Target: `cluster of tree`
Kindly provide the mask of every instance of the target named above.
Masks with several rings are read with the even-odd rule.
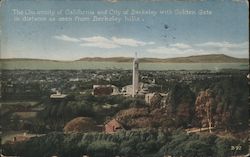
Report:
[[[59,103],[54,104],[50,102],[47,103],[45,109],[39,113],[37,118],[33,120],[34,128],[32,131],[38,133],[43,133],[49,131],[62,131],[62,130],[66,123],[74,118],[82,116],[85,117],[90,117],[94,119],[98,124],[103,124],[109,117],[113,117],[116,113],[123,109],[131,107],[140,106],[145,106],[145,102],[140,99],[128,98],[121,96],[100,96],[96,97],[92,95],[85,95],[83,96],[77,96],[72,100],[62,101]]]
[[[120,75],[119,79],[112,79],[110,82],[110,84],[112,84],[120,88],[124,87],[124,86],[132,84],[132,78],[131,80],[132,76],[132,73],[128,72],[122,75]]]
[[[248,124],[248,109],[248,95],[249,95],[247,82],[246,78],[237,76],[239,77],[232,77],[227,79],[221,80],[215,83],[212,83],[209,88],[205,90],[200,92],[196,99],[195,108],[196,114],[199,120],[199,124],[202,126],[213,126],[222,128],[226,130],[243,130],[247,128]]]
[[[248,128],[248,106],[249,88],[247,78],[243,75],[239,75],[241,76],[235,76],[229,79],[226,79],[218,81],[217,83],[211,84],[210,88],[214,91],[215,95],[214,100],[215,98],[216,107],[213,113],[211,113],[218,116],[214,118],[220,123],[217,124],[229,130],[235,129],[233,130],[242,130]]]
[[[167,111],[171,117],[173,117],[175,124],[176,127],[186,127],[190,124],[191,124],[193,119],[194,119],[195,114],[194,113],[194,109],[195,95],[191,90],[189,86],[184,84],[176,84],[175,87],[174,85],[170,91],[169,98],[168,104],[169,103],[168,108],[167,106]]]
[[[23,130],[23,129],[27,124],[28,122],[24,119],[20,120],[20,117],[14,112],[26,112],[31,110],[34,106],[29,103],[23,102],[19,102],[15,104],[8,104],[2,103],[4,104],[0,105],[0,113],[1,125],[5,127],[2,128],[2,131],[10,131],[10,130],[14,131]],[[40,104],[35,104],[38,105]]]
[[[88,155],[92,157],[104,157],[108,156],[110,157],[114,156],[135,157],[141,156],[146,157],[161,157],[165,155],[180,156],[192,157],[197,156],[216,156],[220,157],[243,154],[247,153],[248,148],[247,144],[236,139],[228,137],[226,138],[208,134],[204,135],[193,134],[189,135],[179,130],[174,133],[157,130],[150,130],[142,129],[144,130],[130,131],[122,131],[115,134],[95,133],[81,133],[73,134],[51,133],[45,136],[32,138],[28,141],[14,144],[7,144],[3,145],[3,153],[6,155],[16,155],[30,157],[36,156],[40,157],[56,155],[62,157],[77,157],[85,155]],[[234,149],[237,145],[239,149]]]
[[[78,84],[81,90],[82,89],[92,89],[94,84],[107,85],[111,84],[117,86],[115,87],[121,88],[127,85],[132,84],[132,78],[131,80],[132,75],[133,74],[129,71],[125,72],[124,74],[120,74],[120,75],[117,79],[116,77],[112,78],[109,80],[97,78],[90,81],[84,82],[80,82],[82,83]]]
[[[186,128],[190,126],[197,127],[205,127],[212,126],[219,127],[225,130],[243,130],[247,128],[248,118],[248,103],[248,91],[247,80],[244,75],[232,75],[234,76],[216,80],[216,82],[208,81],[204,83],[199,82],[188,85],[184,83],[174,82],[168,87],[170,92],[169,93],[167,101],[166,110],[158,112],[160,107],[159,96],[153,101],[150,110],[146,116],[142,117],[138,117],[137,121],[141,121],[144,117],[150,117],[146,120],[155,125],[140,125],[143,126],[173,128],[183,127]],[[39,113],[37,118],[30,120],[29,124],[22,126],[13,125],[11,128],[19,128],[21,127],[35,133],[46,133],[52,131],[62,131],[65,124],[74,118],[81,116],[93,118],[98,124],[102,124],[107,120],[114,116],[121,110],[131,108],[147,108],[144,101],[140,99],[129,98],[121,96],[99,96],[97,97],[90,94],[85,95],[75,95],[65,101],[58,103],[49,102],[47,99],[44,99],[45,109]],[[13,122],[18,121],[18,117],[12,117]],[[5,112],[10,116],[11,116],[10,112]],[[138,124],[135,128],[141,128]],[[159,112],[161,116],[157,117]]]
[[[208,82],[202,86],[198,81],[198,85],[193,84],[191,89],[190,86],[180,83],[173,86],[170,91],[167,109],[171,118],[174,122],[170,124],[179,127],[188,127],[189,125],[201,127],[219,127],[225,130],[244,130],[247,128],[248,118],[248,100],[248,89],[247,80],[244,75],[241,75],[220,79],[216,82]]]
[[[157,125],[150,125],[153,127],[159,127],[159,126],[168,128],[189,127],[213,127],[211,126],[219,127],[225,130],[234,130],[236,129],[243,130],[247,128],[247,122],[248,118],[247,114],[248,90],[247,81],[245,77],[242,75],[220,79],[216,82],[207,82],[206,84],[197,82],[197,84],[187,85],[184,83],[174,83],[170,86],[170,90],[167,101],[166,110],[161,112],[161,117],[157,118],[157,114],[152,113],[160,107],[158,100],[152,103],[156,105],[151,105],[152,112],[148,112],[150,118]],[[48,103],[44,111],[42,111],[38,114],[38,118],[33,120],[35,127],[31,130],[34,132],[44,133],[46,131],[61,131],[67,122],[76,117],[82,116],[93,118],[99,125],[117,114],[121,110],[130,108],[147,107],[142,99],[127,98],[122,96],[99,96],[97,97],[90,94],[89,95],[79,96],[75,96],[75,98],[64,101],[58,104]]]
[[[5,101],[8,100],[40,100],[40,95],[43,91],[41,89],[39,84],[37,83],[32,83],[26,84],[28,83],[12,84],[8,84],[8,82],[1,82],[2,87],[1,88],[1,92],[2,96],[1,99]]]

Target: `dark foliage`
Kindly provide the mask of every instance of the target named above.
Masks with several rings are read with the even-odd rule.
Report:
[[[62,157],[78,157],[86,154],[95,157],[110,157],[118,155],[128,157],[144,156],[157,157],[161,157],[165,155],[184,156],[188,157],[201,156],[218,156],[220,157],[234,155],[247,153],[248,148],[247,143],[244,143],[232,138],[223,138],[212,135],[201,135],[195,134],[189,135],[184,132],[178,131],[174,133],[165,132],[154,130],[147,130],[130,131],[123,131],[115,134],[93,133],[61,134],[63,133],[51,133],[45,136],[33,138],[26,142],[13,144],[11,145],[7,144],[3,145],[4,154],[12,155],[16,155],[16,154],[27,157],[45,157],[55,155]],[[235,151],[231,151],[231,146],[237,146],[241,146],[241,150]]]

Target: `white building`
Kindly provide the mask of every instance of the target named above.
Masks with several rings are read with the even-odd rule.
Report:
[[[62,92],[56,91],[56,94],[51,94],[50,97],[52,99],[63,99],[67,97],[67,95],[65,94],[60,93]]]
[[[148,84],[143,83],[139,82],[138,84],[138,88],[137,91],[134,96],[137,95],[144,95],[148,93]],[[124,86],[121,91],[121,94],[125,95],[130,96],[132,95],[133,97],[134,89],[133,85],[126,85],[128,86]]]

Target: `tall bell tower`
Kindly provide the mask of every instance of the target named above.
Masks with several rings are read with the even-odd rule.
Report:
[[[137,57],[137,53],[135,53],[135,56],[133,62],[133,79],[132,77],[133,86],[132,97],[135,97],[135,94],[136,96],[139,90],[139,61]]]

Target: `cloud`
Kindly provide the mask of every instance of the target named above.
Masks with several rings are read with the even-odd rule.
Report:
[[[61,35],[59,36],[52,36],[56,39],[69,42],[77,42],[81,43],[79,45],[83,47],[92,47],[109,49],[118,48],[124,46],[135,47],[149,45],[156,44],[153,42],[148,42],[140,41],[135,39],[129,38],[121,38],[115,37],[107,38],[102,36],[98,36],[86,37],[78,38],[70,37],[66,35]]]
[[[92,37],[81,38],[79,39],[87,42],[110,42],[110,40],[104,37],[100,36],[94,36]]]
[[[195,45],[199,47],[214,48],[235,48],[242,49],[246,49],[248,48],[248,44],[247,42],[239,43],[230,43],[225,41],[223,42],[208,42],[197,44]]]
[[[136,47],[140,46],[151,45],[155,43],[153,42],[145,42],[137,40],[130,38],[121,38],[115,37],[107,38],[100,36],[91,36],[93,37],[89,37],[81,38],[79,39],[83,41],[83,43],[79,44],[84,47],[90,47],[105,48],[109,49],[114,48],[118,48],[122,46]]]
[[[140,46],[151,45],[155,43],[153,42],[144,42],[129,38],[122,38],[112,37],[111,40],[115,43],[119,45],[129,46],[134,47]]]
[[[170,47],[174,47],[180,49],[187,49],[191,48],[191,46],[187,44],[181,43],[177,43],[173,44],[170,44]]]
[[[108,2],[113,3],[117,3],[119,1],[117,0],[105,0]]]
[[[207,53],[200,49],[195,49],[191,48],[187,49],[181,49],[174,47],[155,47],[157,48],[148,49],[147,52],[148,52],[164,56],[164,58],[181,57],[189,56],[192,55],[205,54]]]
[[[194,55],[214,54],[224,54],[229,55],[235,57],[248,57],[248,42],[237,43],[223,42],[204,42],[206,43],[193,44],[189,44],[181,43],[171,44],[168,46],[161,46],[153,48],[147,49],[146,51],[152,54],[156,54],[161,56],[160,57],[170,58],[171,57],[182,57]]]
[[[70,36],[65,35],[61,34],[63,35],[55,36],[54,37],[54,38],[60,40],[70,42],[80,42],[80,40],[76,38],[68,37]]]
[[[92,36],[94,37],[79,38],[83,41],[85,42],[83,43],[81,43],[80,46],[87,47],[91,47],[104,48],[108,49],[115,48],[117,48],[121,46],[104,37],[100,36]]]
[[[171,44],[168,46],[161,46],[154,48],[148,49],[147,52],[153,53],[161,55],[165,55],[165,57],[178,57],[187,56],[191,55],[195,53],[196,54],[200,54],[205,53],[198,49],[197,50],[192,48],[192,46],[188,44],[182,43],[174,43],[176,44]]]

